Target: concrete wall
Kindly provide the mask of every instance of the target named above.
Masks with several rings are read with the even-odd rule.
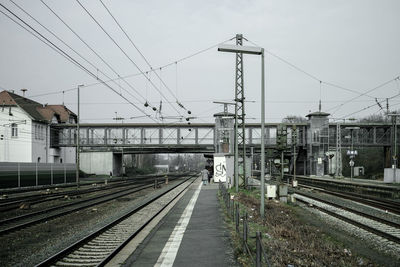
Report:
[[[104,175],[109,175],[110,171],[113,171],[113,175],[114,174],[113,167],[114,167],[113,162],[114,161],[113,152],[84,152],[80,153],[80,169],[84,172],[89,174]]]

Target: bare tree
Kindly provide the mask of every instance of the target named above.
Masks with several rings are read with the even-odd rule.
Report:
[[[294,115],[290,115],[286,116],[283,120],[282,118],[282,123],[303,123],[307,122],[307,119],[305,117]]]

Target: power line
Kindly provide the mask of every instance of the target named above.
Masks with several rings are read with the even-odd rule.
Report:
[[[338,85],[334,83],[324,81],[321,79],[299,67],[285,59],[278,55],[268,50],[265,50],[266,52],[279,60],[290,66],[300,72],[304,74],[312,79],[316,81],[332,87],[336,87],[336,88],[340,89],[357,94],[360,94],[360,92],[355,90],[351,89]],[[245,38],[245,40],[254,45],[258,46],[260,46],[255,43]],[[371,98],[375,98],[375,97],[366,94],[364,95]]]
[[[371,89],[366,92],[361,94],[358,96],[352,98],[346,101],[339,105],[333,107],[327,110],[328,111],[329,111],[336,108],[341,108],[344,105],[351,102],[356,99],[367,94],[368,93],[378,89],[400,78],[398,76],[385,82]],[[397,96],[398,94],[397,95],[390,97],[390,99]],[[338,109],[334,112],[332,114],[336,113]]]
[[[341,118],[336,119],[338,120],[343,119],[349,116],[359,113],[375,106],[379,106],[377,107],[381,108],[380,104],[381,104],[387,100],[392,99],[398,96],[400,96],[400,93],[397,94],[389,98],[385,99],[381,101],[375,101],[377,102],[373,104],[365,107],[361,109],[346,115],[341,117]]]
[[[48,4],[43,1],[45,0],[40,0],[44,6],[62,22],[79,40],[91,51],[120,79],[122,79],[125,83],[128,86],[134,91],[144,100],[146,100],[144,98],[139,91],[124,79],[119,74],[104,58],[89,45],[77,32],[56,13]],[[109,81],[115,81],[115,79],[109,79]]]
[[[150,83],[160,94],[167,102],[168,100],[162,92],[162,91],[157,88],[154,84],[144,73],[139,67],[132,59],[121,47],[115,40],[104,28],[94,17],[83,5],[79,0],[76,0],[76,1],[82,8],[91,18],[102,30],[109,38],[119,49],[128,59],[141,73]],[[170,103],[170,105],[178,114],[182,116],[178,110],[172,105]]]
[[[147,59],[135,44],[131,38],[123,28],[112,13],[111,13],[110,9],[106,6],[102,0],[99,0],[108,13],[112,18],[117,25],[127,38],[136,50],[141,56],[147,64],[150,69],[154,69],[153,68]],[[164,81],[161,77],[161,76],[156,73],[158,72],[155,72],[155,73],[158,78],[167,89],[170,93],[175,99],[179,107],[185,108],[183,106],[179,105],[180,102],[177,97],[171,90]],[[147,75],[146,78],[148,78]]]
[[[308,76],[313,79],[327,85],[358,94],[358,96],[356,96],[342,103],[327,110],[328,111],[335,109],[336,109],[332,114],[336,113],[342,106],[348,103],[352,102],[356,99],[362,96],[366,96],[374,99],[375,100],[376,98],[368,94],[369,93],[382,87],[388,84],[393,81],[398,81],[400,77],[398,76],[375,87],[363,93],[347,88],[329,82],[325,82],[315,76],[300,68],[292,63],[273,53],[268,50],[265,51],[269,54],[270,54],[285,63]],[[362,109],[360,110],[350,114],[348,115],[352,115],[362,111],[366,109]],[[258,46],[257,44],[245,38],[246,40],[254,45]],[[390,98],[390,99],[399,95],[400,93],[400,92],[396,95]],[[371,107],[375,105],[375,104],[371,106],[369,106]],[[367,110],[369,107],[366,108]]]
[[[184,57],[166,64],[152,69],[146,70],[146,73],[149,73],[154,72],[159,69],[163,69],[177,63],[184,61],[193,57],[200,54],[210,50],[216,47],[220,44],[225,43],[232,40],[233,38],[223,41],[211,46]],[[75,88],[66,89],[55,92],[52,92],[46,93],[30,96],[31,97],[39,97],[48,95],[59,94],[65,92],[76,90],[77,90],[76,86]],[[139,72],[137,73],[131,74],[124,76],[120,76],[116,78],[103,81],[106,82],[115,81],[121,79],[142,75],[142,74],[143,73]],[[102,84],[102,82],[94,82],[96,83],[87,84],[81,87],[82,88],[88,87],[100,84]],[[175,102],[170,102],[173,103]]]
[[[17,15],[10,10],[1,3],[0,4],[1,7],[6,10],[30,29],[38,35],[33,34],[35,35],[32,36],[34,36],[40,40],[37,35],[44,39],[50,45],[60,54],[65,56],[66,57],[73,63],[83,70],[91,76],[101,81],[102,81],[102,80],[84,66],[63,50],[39,32],[26,22]],[[119,95],[124,99],[130,103],[137,109],[146,115],[148,115],[128,99],[120,93],[119,93],[112,87],[103,81],[104,85]],[[156,122],[157,121],[152,118],[151,119]],[[29,31],[28,32],[32,34],[32,33],[33,32]],[[27,29],[24,26],[23,29]],[[3,11],[2,13],[6,15]],[[18,23],[18,25],[22,25],[20,24]],[[15,20],[11,20],[14,21],[15,23]]]
[[[52,31],[47,27],[41,23],[24,9],[13,1],[14,0],[10,0],[11,2],[27,15],[37,23],[58,40],[66,46],[82,59],[99,72],[109,79],[111,79],[110,77],[103,72],[91,62],[88,60],[86,58],[73,48],[60,38]],[[132,94],[124,88],[119,84],[114,81],[113,80],[114,83],[137,100],[140,101],[136,96]],[[63,90],[64,93],[67,90]],[[72,89],[75,90],[76,88]]]

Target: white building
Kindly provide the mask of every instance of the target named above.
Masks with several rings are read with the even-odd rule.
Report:
[[[76,155],[75,148],[59,148],[51,147],[50,140],[50,124],[59,123],[76,123],[76,115],[63,105],[44,105],[14,93],[7,91],[2,91],[0,94],[0,162],[29,162],[52,163],[74,163]]]

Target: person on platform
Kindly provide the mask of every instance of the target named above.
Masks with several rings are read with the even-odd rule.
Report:
[[[208,178],[209,172],[206,168],[206,166],[201,172],[202,179],[203,183],[203,185],[207,185]]]

